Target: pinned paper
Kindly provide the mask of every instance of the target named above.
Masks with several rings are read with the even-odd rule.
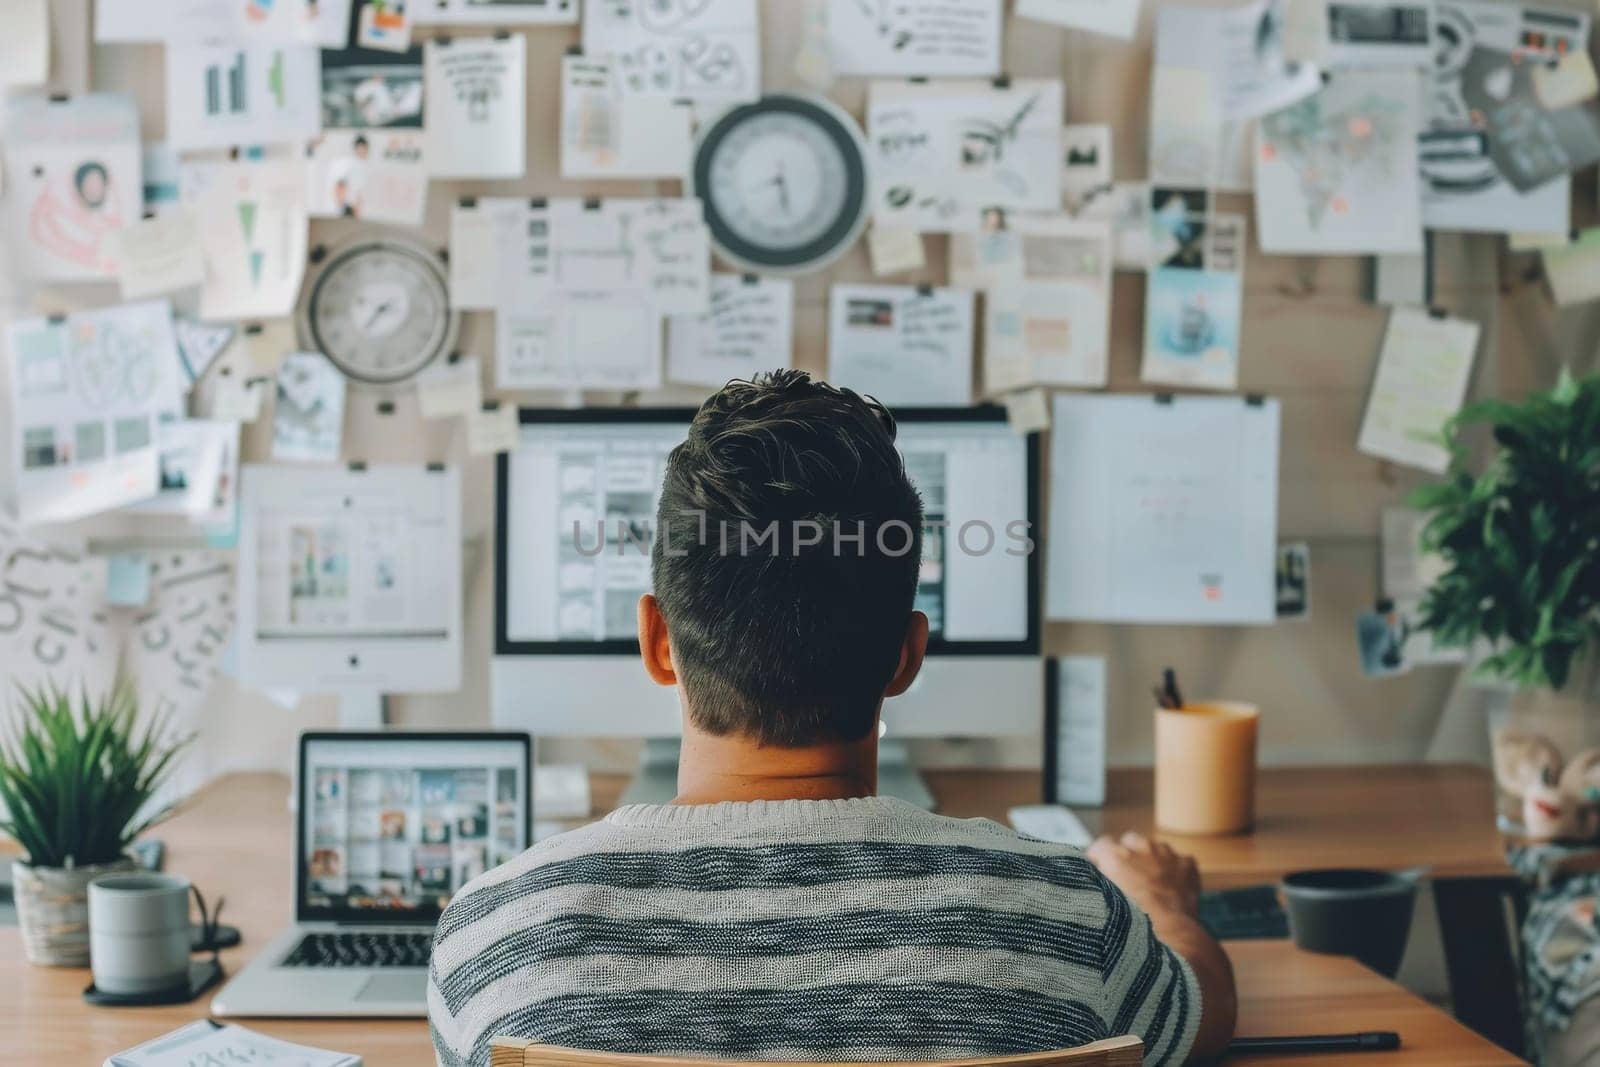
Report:
[[[174,320],[174,331],[178,346],[180,361],[187,380],[186,388],[191,388],[233,340],[237,332],[236,328],[230,325],[208,325],[178,315]]]
[[[1050,415],[1048,397],[1043,389],[1033,388],[1005,394],[1002,398],[1009,424],[1013,430],[1022,435],[1048,431],[1050,427]]]
[[[249,373],[253,375],[271,375],[277,373],[286,355],[298,348],[294,323],[289,320],[274,320],[247,325],[244,330],[247,349]]]
[[[253,423],[259,419],[270,379],[264,378],[243,379],[236,375],[227,375],[218,379],[212,406],[211,417],[218,420],[229,420],[244,423]]]
[[[1276,616],[1279,620],[1309,620],[1311,609],[1310,602],[1309,545],[1304,541],[1280,544],[1278,548],[1275,572]]]
[[[277,388],[274,412],[272,455],[274,459],[295,461],[332,462],[338,460],[342,443],[345,409],[346,379],[325,355],[313,352],[294,352],[286,356],[276,378]]]
[[[510,405],[502,405],[497,402],[487,402],[467,418],[468,451],[472,455],[492,455],[510,451],[517,446],[519,432],[519,421],[517,409]]]
[[[132,300],[198,287],[205,281],[205,263],[196,220],[191,211],[179,210],[166,215],[144,220],[113,232],[109,237],[111,255],[118,263],[123,299]]]
[[[873,273],[878,276],[920,270],[927,266],[923,239],[920,232],[912,228],[872,226],[868,232],[868,246]]]
[[[482,409],[481,375],[480,362],[476,356],[450,361],[438,362],[421,372],[416,379],[420,411],[424,417],[470,416]]]
[[[1536,96],[1544,108],[1552,110],[1573,106],[1595,97],[1600,88],[1592,61],[1585,50],[1575,50],[1567,53],[1554,61],[1533,66],[1531,70],[1531,79]]]
[[[108,560],[107,571],[106,600],[108,604],[121,607],[142,607],[148,603],[151,590],[151,571],[150,560],[142,553],[121,553],[111,555]]]
[[[396,0],[371,0],[361,8],[355,44],[359,47],[399,53],[407,51],[411,46],[412,33],[410,20],[405,10],[405,4]]]
[[[49,0],[8,0],[5,11],[0,14],[0,86],[30,86],[44,84],[49,77],[50,37]]]
[[[795,75],[814,88],[826,90],[833,82],[833,68],[828,39],[827,0],[806,0],[802,26],[801,45],[797,52],[793,65]]]
[[[1357,443],[1358,452],[1440,474],[1447,470],[1451,455],[1443,436],[1447,422],[1458,412],[1466,395],[1480,332],[1478,323],[1412,308],[1397,308],[1391,313]]]

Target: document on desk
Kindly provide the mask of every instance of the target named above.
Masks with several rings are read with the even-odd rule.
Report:
[[[889,405],[967,405],[972,396],[974,294],[967,290],[903,286],[835,285],[830,293],[829,378],[833,384],[870,395]]]
[[[360,1056],[317,1049],[268,1037],[237,1025],[223,1025],[207,1020],[200,1020],[129,1050],[115,1054],[105,1061],[104,1067],[195,1067],[212,1064],[270,1064],[274,1067],[362,1067],[363,1061]]]
[[[695,0],[689,3],[639,3],[635,0],[586,0],[583,22],[583,55],[595,58],[608,57],[615,67],[623,94],[727,104],[756,100],[761,90],[759,23],[757,0]]]
[[[1373,254],[1421,252],[1423,245],[1417,148],[1421,119],[1422,81],[1411,71],[1340,71],[1318,91],[1283,110],[1266,115],[1259,121],[1255,159],[1256,219],[1262,251],[1275,254]]]
[[[1448,468],[1451,454],[1443,438],[1446,423],[1461,407],[1468,386],[1480,332],[1477,322],[1439,316],[1416,308],[1395,308],[1391,313],[1357,443],[1360,452],[1442,475]]]
[[[875,185],[874,225],[938,232],[957,232],[1002,227],[1011,211],[1057,212],[1062,202],[1063,85],[1059,79],[1020,79],[1012,82],[954,81],[916,83],[873,82],[869,88],[867,124],[870,162]]]
[[[827,0],[826,20],[833,73],[840,75],[932,77],[990,76],[1001,73],[1002,0]]]
[[[674,382],[719,387],[736,378],[748,379],[757,373],[792,366],[793,282],[783,278],[712,274],[709,309],[699,316],[673,316],[669,321],[667,351],[667,379]]]
[[[430,40],[425,45],[425,95],[428,111],[428,160],[432,177],[473,179],[522,178],[526,164],[526,36],[517,34],[506,37],[443,38]]]
[[[1275,398],[1253,402],[1237,397],[1100,396],[1062,393],[1054,396],[1046,612],[1054,620],[1168,624],[1265,624],[1273,622],[1280,409]]]
[[[562,112],[560,164],[562,178],[682,178],[688,171],[692,145],[693,106],[690,100],[655,94],[625,92],[614,58],[569,53],[562,60]]]
[[[60,100],[42,96],[17,97],[6,102],[4,116],[4,208],[7,226],[9,266],[20,280],[86,282],[115,278],[119,266],[112,247],[115,234],[141,219],[142,187],[138,112],[133,98],[118,94],[92,94]]]
[[[1002,280],[987,290],[984,315],[983,389],[989,397],[1033,385],[1103,388],[1107,384],[1110,331],[1111,235],[1106,223],[1073,220],[1064,216],[1018,217],[1017,263],[1013,266],[990,267],[1001,272]]]
[[[159,486],[157,424],[184,414],[184,385],[168,302],[154,301],[93,310],[58,318],[15,318],[8,325],[13,471],[19,517],[24,523],[68,521],[153,497]]]

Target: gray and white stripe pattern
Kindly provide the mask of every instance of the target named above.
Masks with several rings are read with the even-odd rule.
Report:
[[[970,1057],[1063,1048],[1126,1032],[1144,1038],[1147,1065],[1180,1065],[1193,1041],[1200,1015],[1199,990],[1186,964],[1154,937],[1149,921],[1076,850],[1027,839],[989,821],[947,819],[887,798],[626,808],[584,829],[548,840],[464,887],[441,918],[435,937],[429,985],[430,1018],[441,1065],[486,1065],[488,1040],[504,1034],[586,1049],[763,1060],[908,1060]]]

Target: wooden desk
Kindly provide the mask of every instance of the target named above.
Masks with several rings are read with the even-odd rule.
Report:
[[[1260,1035],[1378,1029],[1399,1030],[1408,1047],[1397,1053],[1316,1059],[1315,1067],[1497,1067],[1520,1062],[1466,1029],[1444,1013],[1351,961],[1302,953],[1287,942],[1230,943],[1242,991],[1241,1034]],[[292,821],[286,806],[288,783],[281,775],[240,775],[218,782],[196,797],[186,812],[158,831],[167,846],[167,868],[191,878],[210,896],[226,896],[225,918],[241,928],[245,944],[223,954],[225,969],[235,974],[255,951],[292,919],[291,871]],[[0,1019],[5,1021],[6,1060],[38,1067],[82,1067],[204,1015],[209,997],[187,1006],[152,1009],[95,1008],[83,1004],[80,993],[90,981],[88,971],[34,968],[24,962],[17,929],[0,928]],[[363,1055],[371,1067],[430,1067],[434,1062],[424,1021],[254,1020],[244,1024],[285,1039]],[[1005,805],[1027,799],[1021,777],[945,772],[931,777],[952,813],[1003,816]],[[619,784],[609,779],[595,782],[597,800],[612,802]],[[1308,1062],[1252,1058],[1258,1067]]]

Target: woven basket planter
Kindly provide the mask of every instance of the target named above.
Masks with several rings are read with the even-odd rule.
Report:
[[[27,959],[34,965],[72,967],[87,967],[91,961],[88,919],[88,887],[91,881],[103,875],[134,870],[136,866],[130,857],[115,862],[68,869],[31,867],[19,861],[12,862],[13,886],[18,922]]]

